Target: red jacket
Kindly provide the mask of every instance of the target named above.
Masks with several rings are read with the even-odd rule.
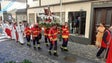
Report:
[[[69,31],[68,27],[63,26],[62,29],[62,38],[68,38],[69,36]]]
[[[106,30],[104,34],[105,35],[105,33],[107,33],[107,37],[102,39],[101,47],[106,48],[107,48],[107,43],[109,42],[111,34],[110,34],[109,30]],[[103,40],[106,39],[106,42]],[[103,36],[103,37],[104,37],[104,36]]]
[[[49,31],[48,36],[51,42],[54,44],[55,41],[57,41],[57,37],[58,31],[59,30],[51,28]]]
[[[33,38],[38,36],[39,32],[38,34],[38,28],[34,27],[31,28],[32,36]]]
[[[49,32],[49,28],[45,28],[44,31],[44,35],[47,36]]]
[[[24,30],[25,35],[27,36],[31,35],[31,29],[28,27],[27,26]]]

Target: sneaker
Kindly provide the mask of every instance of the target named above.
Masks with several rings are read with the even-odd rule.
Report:
[[[39,48],[38,46],[38,50],[41,50],[40,46]]]

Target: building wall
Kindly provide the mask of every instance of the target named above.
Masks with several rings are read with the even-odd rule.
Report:
[[[1,6],[0,17],[1,15],[3,20],[4,19],[3,15],[3,11],[7,10],[6,9],[5,7],[7,6],[5,5],[9,3],[9,1],[1,1]]]
[[[84,1],[88,1],[86,0],[62,0],[63,3],[72,2]]]
[[[87,12],[86,17],[86,21],[85,34],[85,38],[89,38],[89,34],[90,30],[89,31],[90,27],[90,17],[91,13],[90,15],[91,11],[91,2],[82,2],[84,3],[79,3],[67,4],[62,6],[62,10],[61,11],[64,12],[65,12],[65,22],[68,22],[68,12],[75,11],[73,12],[82,10]],[[44,8],[46,7],[40,7],[42,8],[38,8],[28,9],[28,13],[27,13],[29,17],[30,12],[31,13],[34,13],[35,15],[35,21],[33,22],[36,22],[36,14],[40,13],[44,13]],[[56,6],[50,6],[51,13],[52,12],[60,12],[60,9],[59,10],[60,6],[58,5]],[[29,18],[28,19],[29,21]]]
[[[16,13],[10,13],[12,14],[12,18],[16,20]]]
[[[42,0],[41,1],[41,6],[50,5],[55,4],[59,4],[60,2],[61,1],[62,1],[62,3],[74,2],[85,1],[87,0]]]
[[[61,1],[59,0],[41,0],[41,6],[49,5],[53,4],[57,4]]]
[[[27,16],[28,16],[27,18],[28,18],[28,22],[33,24],[33,23],[36,23],[36,16],[38,13],[44,13],[44,8],[34,8],[34,9],[29,9],[27,10]],[[34,17],[29,18],[31,14],[31,15],[34,14]],[[31,22],[33,20],[33,22]],[[30,20],[31,20],[31,21]]]
[[[26,20],[26,13],[18,13],[20,14],[16,14],[16,20],[19,22],[24,21],[22,20]]]
[[[29,7],[34,7],[39,6],[39,2],[40,0],[35,1],[31,0],[28,0]]]
[[[88,0],[40,0],[42,1],[38,0],[34,1],[32,0],[28,0],[28,3],[30,7],[35,7],[40,5],[43,6],[47,6],[45,5],[49,6],[47,5],[59,4],[60,2],[61,1],[62,1],[62,3],[75,2],[83,1],[87,1]],[[40,4],[40,2],[41,2],[41,3]]]
[[[1,1],[1,9],[4,10],[2,9],[6,10],[4,9],[7,5],[7,3],[8,5],[10,1]]]

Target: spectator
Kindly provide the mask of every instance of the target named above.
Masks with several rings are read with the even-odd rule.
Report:
[[[96,45],[97,47],[101,47],[102,38],[104,33],[105,28],[103,23],[100,23],[99,27],[97,29],[96,41]]]

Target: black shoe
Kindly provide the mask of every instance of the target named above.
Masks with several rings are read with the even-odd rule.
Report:
[[[57,53],[53,53],[55,54],[53,55],[58,57],[58,54]]]
[[[34,47],[34,50],[36,50],[36,47]]]
[[[64,51],[68,51],[68,49],[64,49]]]
[[[19,44],[24,45],[24,43],[21,43]]]
[[[46,43],[46,47],[49,47],[48,43],[47,45]]]
[[[41,50],[40,46],[39,48],[38,46],[38,50]]]
[[[49,55],[52,55],[51,51],[49,51]]]

